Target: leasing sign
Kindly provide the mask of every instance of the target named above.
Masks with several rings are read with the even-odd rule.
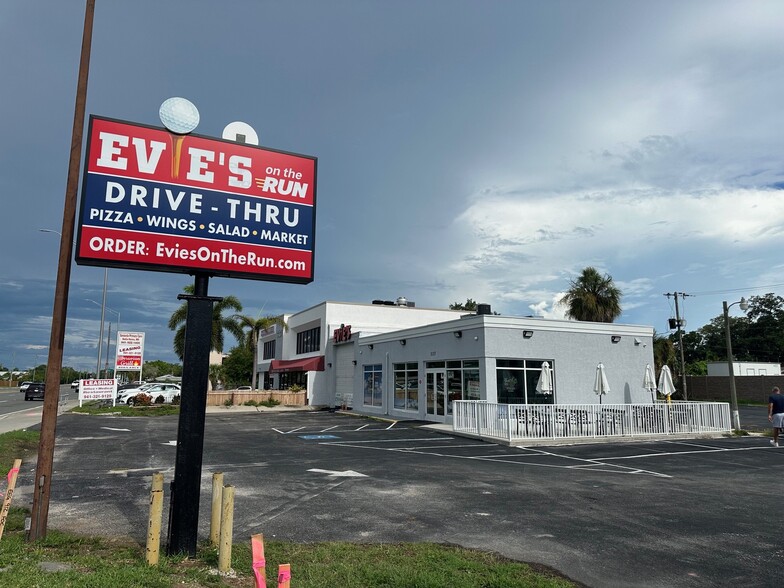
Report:
[[[115,370],[132,371],[142,371],[145,332],[141,332],[117,332]]]
[[[317,158],[197,135],[179,135],[160,129],[91,115],[82,192],[76,260],[78,264],[185,273],[203,272],[210,275],[309,284],[313,279]]]

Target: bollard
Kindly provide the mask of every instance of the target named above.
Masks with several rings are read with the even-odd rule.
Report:
[[[7,477],[7,488],[0,513],[0,537],[1,539],[10,509],[11,500],[13,496],[17,479],[18,473],[20,469],[22,461],[21,459],[15,459],[13,466],[9,471]]]
[[[212,483],[212,501],[211,508],[210,533],[210,545],[217,546],[219,541],[221,518],[222,491],[223,485],[223,472],[217,472],[213,474]]]
[[[233,525],[234,487],[230,485],[223,487],[220,532],[220,538],[218,568],[220,572],[228,572],[231,567],[231,558]]]
[[[147,540],[146,549],[146,560],[149,565],[157,565],[159,560],[160,550],[160,539],[162,520],[163,496],[163,474],[159,472],[152,475],[152,484],[150,496],[150,503]]]
[[[266,588],[266,572],[265,568],[266,564],[265,560],[263,538],[263,534],[256,534],[251,537],[252,551],[252,568],[255,579],[255,588]]]

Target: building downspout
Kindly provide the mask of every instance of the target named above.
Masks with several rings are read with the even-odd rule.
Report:
[[[385,358],[387,373],[390,374],[390,383],[387,384],[387,388],[391,390],[391,395],[394,396],[394,375],[391,369],[390,359],[389,352],[385,352]],[[384,404],[384,414],[388,416],[390,415],[389,404],[388,399],[388,395],[385,395]],[[394,400],[393,405],[394,407]]]

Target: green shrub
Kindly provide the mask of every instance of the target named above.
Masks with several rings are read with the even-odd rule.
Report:
[[[180,395],[177,395],[173,397],[172,402],[173,405],[180,405],[181,399]]]
[[[300,392],[304,389],[300,386],[301,385],[295,384],[291,386],[290,385],[289,391],[292,392]]]
[[[159,395],[159,396],[155,398],[154,403],[157,404],[163,404],[165,401],[165,399],[163,395]]]
[[[225,400],[223,404],[228,407],[231,406],[233,406],[233,397],[230,397]]]

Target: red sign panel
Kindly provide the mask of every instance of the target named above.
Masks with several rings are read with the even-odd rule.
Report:
[[[202,272],[212,275],[298,283],[313,281],[317,158],[195,135],[176,135],[164,129],[91,116],[81,202],[76,262],[80,264],[186,273]]]

